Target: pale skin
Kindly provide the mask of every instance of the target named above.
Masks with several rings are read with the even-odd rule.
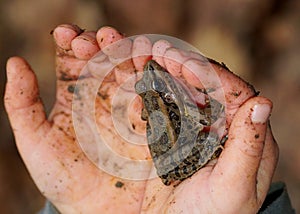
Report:
[[[71,102],[68,86],[76,80],[81,69],[94,54],[112,42],[124,38],[114,28],[104,27],[95,32],[83,32],[77,27],[69,25],[60,25],[54,31],[54,38],[56,45],[56,73],[58,78],[56,103],[49,118],[46,117],[39,93],[36,77],[30,67],[24,59],[17,57],[10,58],[7,63],[7,82],[5,96],[5,105],[16,140],[18,149],[33,179],[43,195],[53,203],[61,213],[216,213],[257,213],[265,198],[275,170],[278,158],[278,147],[273,137],[269,124],[269,117],[272,107],[271,101],[266,98],[254,95],[254,91],[242,80],[218,65],[212,64],[219,76],[223,84],[229,111],[226,115],[229,129],[229,137],[219,158],[211,162],[191,177],[176,186],[164,186],[159,178],[140,181],[134,181],[118,178],[106,173],[94,165],[84,154],[77,143],[72,125],[71,110]],[[104,118],[109,118],[110,114],[105,107],[110,101],[112,95],[127,74],[126,66],[121,66],[119,70],[115,72],[115,76],[105,83],[110,85],[110,89],[107,93],[108,99],[100,101],[97,111],[100,127],[106,128],[100,121]],[[142,158],[149,158],[147,147],[137,148],[126,147],[117,137],[113,145],[125,154],[137,159]],[[132,122],[144,132],[144,124],[140,119],[140,112],[141,106],[138,99],[135,109],[131,111]],[[151,53],[152,45],[146,42],[136,42],[133,55],[139,52]],[[201,85],[188,69],[181,69],[179,75],[195,86]],[[140,57],[133,60],[127,65],[140,70],[148,57]],[[176,75],[178,68],[169,67],[169,71]],[[123,183],[123,187],[116,187],[117,180]],[[233,95],[233,91],[241,92],[238,97]],[[191,59],[190,64],[198,64]],[[82,81],[91,81],[87,79]]]

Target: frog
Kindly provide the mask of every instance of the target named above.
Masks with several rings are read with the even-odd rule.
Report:
[[[170,74],[166,69],[159,65],[156,61],[151,59],[145,64],[142,77],[135,83],[135,91],[141,97],[143,105],[141,115],[141,119],[146,121],[146,134],[148,146],[157,174],[165,185],[180,182],[190,177],[200,169],[206,165],[212,159],[218,157],[222,150],[224,142],[224,138],[220,138],[217,133],[209,130],[210,125],[214,123],[217,119],[219,114],[224,111],[224,106],[212,98],[208,99],[207,105],[199,107],[189,90],[186,83]],[[212,104],[217,105],[218,111],[212,111]]]

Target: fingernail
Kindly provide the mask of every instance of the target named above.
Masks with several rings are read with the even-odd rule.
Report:
[[[270,115],[271,109],[270,105],[266,104],[257,104],[253,107],[252,116],[251,114],[251,119],[253,123],[263,123],[267,122],[268,119]]]

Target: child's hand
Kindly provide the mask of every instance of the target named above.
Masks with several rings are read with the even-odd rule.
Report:
[[[103,27],[97,32],[83,32],[77,27],[69,25],[61,25],[54,30],[56,49],[57,100],[49,118],[46,117],[39,93],[36,77],[26,61],[18,57],[10,58],[7,64],[7,81],[5,97],[5,104],[14,133],[19,151],[31,175],[41,192],[63,213],[176,213],[256,213],[261,206],[267,193],[278,160],[278,147],[272,135],[268,121],[272,105],[271,101],[262,97],[254,97],[254,91],[242,80],[218,64],[211,64],[218,74],[223,86],[228,111],[226,113],[229,136],[224,149],[217,161],[213,161],[177,186],[164,186],[158,178],[146,181],[132,181],[115,177],[99,169],[87,158],[78,145],[72,121],[72,89],[83,67],[94,54],[111,43],[124,37],[114,29],[107,27]],[[144,57],[135,59],[125,70],[120,69],[107,81],[102,84],[104,89],[102,96],[108,98],[96,101],[96,118],[101,128],[109,130],[112,128],[111,113],[107,110],[112,97],[129,68],[140,70],[145,61]],[[104,132],[112,141],[110,146],[117,151],[136,159],[144,159],[149,158],[148,147],[127,146],[119,137],[111,138],[112,132]],[[152,51],[152,44],[139,42],[133,51],[145,50]],[[198,84],[189,71],[182,71],[183,75],[187,81],[194,85]],[[88,76],[80,80],[88,85],[93,81],[93,77]],[[197,60],[190,60],[191,65],[197,67]],[[138,120],[137,125],[143,128],[142,123]],[[83,108],[88,104],[83,102]],[[135,113],[134,117],[141,117]]]

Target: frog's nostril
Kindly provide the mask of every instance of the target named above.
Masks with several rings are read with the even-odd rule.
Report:
[[[147,66],[147,70],[154,72],[153,71],[155,70],[153,66],[149,63]]]
[[[156,62],[152,60],[149,60],[146,64],[144,68],[144,70],[152,71],[152,73],[155,69],[155,66],[154,66]]]

